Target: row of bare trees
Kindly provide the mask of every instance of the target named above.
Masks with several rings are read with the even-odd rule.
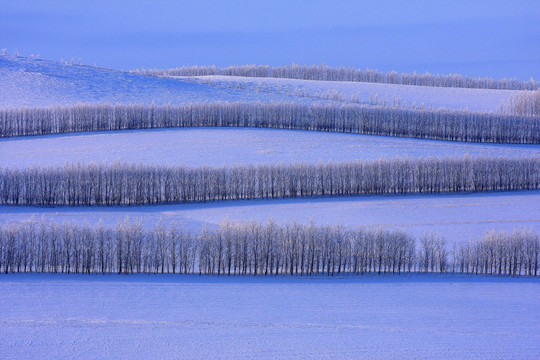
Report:
[[[505,143],[534,144],[540,143],[540,116],[529,116],[447,110],[419,109],[351,104],[339,104],[263,103],[219,102],[211,103],[205,102],[188,104],[159,106],[95,104],[36,108],[16,108],[0,109],[0,137],[49,134],[73,132],[133,129],[184,127],[255,127],[325,131],[459,141]]]
[[[461,273],[538,276],[540,244],[538,235],[529,230],[516,230],[511,233],[489,233],[481,239],[449,249],[444,239],[433,233],[427,233],[419,241],[403,231],[368,228],[345,229],[340,226],[301,225],[297,223],[277,224],[271,220],[265,224],[255,222],[234,224],[226,222],[216,228],[206,228],[198,233],[190,233],[177,224],[166,225],[161,221],[149,229],[145,229],[140,221],[130,221],[126,218],[114,227],[81,225],[30,220],[0,226],[0,272],[99,273],[163,273],[237,275],[334,275],[345,274],[423,272],[457,272]]]
[[[540,188],[540,158],[466,157],[458,158],[433,158],[381,160],[376,161],[335,163],[260,165],[188,168],[183,166],[161,166],[127,163],[79,164],[67,164],[61,167],[0,168],[0,204],[17,205],[66,205],[77,206],[100,205],[133,205],[198,202],[232,200],[326,196],[346,196],[366,194],[389,194],[534,190]]]
[[[455,270],[463,273],[500,274],[518,275],[522,274],[535,276],[538,275],[540,247],[539,236],[530,230],[522,229],[511,233],[497,232],[493,231],[486,233],[482,239],[454,248],[454,257],[456,260],[453,265]]]
[[[540,90],[533,91],[527,92],[522,92],[512,96],[509,98],[508,103],[501,106],[501,112],[504,113],[523,116],[540,116]]]
[[[363,70],[352,67],[332,67],[324,64],[316,65],[300,65],[292,63],[292,65],[271,67],[267,65],[240,65],[223,67],[209,66],[185,66],[169,69],[141,69],[136,72],[154,76],[199,76],[218,75],[252,77],[265,77],[310,80],[347,81],[427,86],[493,89],[522,90],[533,90],[540,88],[540,83],[532,79],[527,82],[514,78],[506,78],[497,80],[487,77],[475,77],[456,74],[434,74],[426,73],[422,74],[416,73],[381,72],[374,69],[367,69]]]

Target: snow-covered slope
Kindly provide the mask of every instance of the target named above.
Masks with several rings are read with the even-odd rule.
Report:
[[[150,164],[183,164],[187,166],[217,166],[243,164],[279,163],[369,160],[407,156],[413,158],[433,156],[500,156],[517,157],[540,156],[540,145],[517,145],[468,143],[337,133],[330,133],[310,131],[249,128],[183,128],[101,132],[77,133],[0,139],[0,165],[18,167],[53,165],[59,166],[67,162],[112,162],[116,161],[139,162]]]
[[[521,91],[431,87],[351,82],[235,77],[224,76],[178,77],[161,78],[114,70],[24,57],[0,56],[0,107],[67,105],[81,103],[103,103],[172,104],[207,101],[288,101],[309,103],[316,102],[350,102],[366,104],[399,104],[406,107],[421,106],[463,110],[495,112],[513,96]]]
[[[19,222],[32,218],[38,222],[42,218],[60,223],[65,222],[89,223],[94,226],[101,220],[106,224],[113,226],[120,220],[127,216],[132,219],[140,219],[145,226],[152,227],[161,218],[166,222],[178,221],[194,231],[200,231],[204,224],[214,226],[222,222],[227,218],[233,222],[243,222],[254,220],[265,222],[271,217],[280,224],[295,219],[307,225],[312,219],[319,225],[339,223],[346,227],[367,226],[380,226],[403,229],[420,238],[425,232],[437,232],[448,240],[450,244],[468,242],[471,236],[477,239],[490,229],[509,231],[521,227],[529,227],[536,231],[540,231],[540,191],[527,192],[444,195],[372,196],[337,198],[231,201],[211,203],[147,206],[113,207],[59,207],[51,208],[0,206],[0,222]]]
[[[11,274],[0,278],[0,359],[42,358],[125,359],[141,358],[208,359],[371,359],[538,359],[540,355],[539,341],[540,327],[540,288],[538,279],[424,274],[392,276],[324,277],[219,277],[167,275],[115,275]]]
[[[409,107],[420,106],[461,110],[495,112],[499,110],[501,105],[507,103],[509,97],[522,93],[522,91],[435,87],[404,85],[335,81],[300,80],[292,79],[262,78],[213,75],[215,76],[185,77],[174,77],[181,79],[189,80],[201,84],[207,84],[219,88],[242,88],[247,93],[269,93],[291,95],[300,98],[304,97],[308,98],[351,102],[394,105],[394,103]]]
[[[210,101],[281,101],[291,101],[291,98],[280,94],[247,94],[234,89],[223,89],[172,79],[159,78],[89,66],[70,64],[33,58],[5,56],[0,56],[0,107],[64,105],[82,103],[116,103],[159,104]]]

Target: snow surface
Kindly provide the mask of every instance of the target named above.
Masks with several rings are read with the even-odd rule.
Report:
[[[474,276],[414,274],[410,275],[325,278],[255,277],[223,277],[164,275],[85,275],[14,274],[0,276],[0,358],[9,359],[35,358],[118,359],[148,358],[205,359],[534,359],[540,358],[540,280],[536,278],[506,278]]]
[[[151,68],[168,68],[183,65],[205,65],[260,64],[281,65],[293,63],[341,65],[376,68],[382,71],[452,73],[499,78],[516,77],[526,80],[540,78],[540,26],[540,2],[533,0],[514,1],[502,0],[411,0],[405,1],[383,0],[343,0],[338,2],[323,0],[276,0],[270,1],[230,0],[225,3],[220,0],[178,0],[172,1],[122,0],[67,1],[53,0],[0,1],[0,46],[7,48],[11,55],[16,49],[26,56],[39,53],[44,58],[58,60],[82,57],[85,63],[126,70],[142,67]]]
[[[434,156],[496,156],[519,157],[540,156],[540,145],[483,144],[428,140],[366,135],[294,130],[248,128],[182,128],[180,129],[160,129],[94,132],[8,138],[0,139],[0,165],[18,167],[43,166],[60,166],[67,162],[113,162],[117,160],[150,164],[183,164],[187,166],[217,166],[243,164],[261,164],[305,162],[310,163],[337,161],[369,160],[407,156],[411,158]]]
[[[0,107],[37,106],[44,106],[65,105],[83,103],[121,103],[154,104],[158,105],[208,101],[291,101],[296,99],[280,94],[251,94],[233,89],[223,89],[172,79],[159,78],[126,72],[81,65],[64,63],[53,61],[23,57],[0,56]],[[297,99],[301,101],[311,101],[308,99]]]
[[[113,226],[127,216],[133,220],[140,220],[144,226],[151,227],[161,219],[166,223],[176,221],[195,232],[200,231],[205,224],[213,227],[228,219],[232,222],[245,222],[254,220],[265,223],[271,218],[280,223],[296,220],[300,223],[307,224],[312,220],[319,225],[339,223],[346,227],[369,226],[383,226],[389,229],[402,229],[417,237],[421,237],[426,232],[434,231],[446,238],[449,244],[468,242],[471,237],[478,238],[491,229],[499,231],[511,231],[516,228],[527,227],[540,233],[540,191],[435,195],[379,196],[364,196],[333,198],[285,199],[234,201],[169,205],[110,207],[54,207],[0,206],[0,222],[5,223],[24,221],[30,219],[37,221],[43,219],[58,222],[73,222],[81,224],[87,222],[91,225],[97,225],[100,219],[107,225]]]
[[[420,106],[460,110],[495,112],[499,110],[502,104],[506,104],[511,96],[515,96],[523,91],[456,88],[434,87],[405,85],[336,81],[300,80],[292,79],[264,78],[229,76],[216,76],[184,77],[174,77],[176,78],[190,80],[220,88],[233,88],[240,85],[247,93],[257,91],[261,93],[271,93],[301,95],[317,99],[325,99],[329,96],[334,99],[347,102],[352,101],[367,104],[371,102],[385,103],[391,105],[395,102],[407,107]]]

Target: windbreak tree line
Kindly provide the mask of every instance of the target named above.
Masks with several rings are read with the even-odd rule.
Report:
[[[205,167],[191,168],[180,166],[160,166],[124,163],[100,164],[67,164],[62,167],[0,168],[0,204],[15,205],[69,205],[74,206],[105,205],[109,206],[199,202],[229,200],[284,198],[326,196],[345,196],[367,194],[390,194],[532,190],[540,188],[540,158],[466,157],[458,158],[433,158],[381,160],[377,161],[309,164],[299,163],[287,165],[245,165],[214,168]]]
[[[540,143],[540,117],[532,116],[447,110],[419,109],[351,104],[337,104],[265,103],[219,102],[211,103],[205,102],[176,105],[121,105],[97,104],[35,108],[22,108],[0,109],[0,137],[35,135],[90,131],[184,127],[253,127],[323,131],[458,141],[501,143],[536,144]]]
[[[418,240],[403,231],[378,228],[365,228],[347,229],[337,226],[301,225],[297,223],[277,224],[271,220],[265,224],[256,222],[233,224],[226,222],[215,229],[206,228],[195,234],[183,229],[181,225],[157,223],[153,228],[145,229],[140,222],[130,222],[127,218],[115,227],[68,224],[31,220],[16,224],[0,224],[0,271],[6,273],[25,272],[74,273],[161,273],[239,275],[356,275],[368,273],[388,274],[419,272],[457,272],[461,273],[538,276],[540,244],[538,235],[529,230],[516,230],[511,233],[488,233],[483,238],[449,248],[444,239],[435,233],[427,233]]]
[[[422,74],[416,73],[381,72],[375,69],[367,69],[363,70],[352,67],[332,67],[324,64],[316,65],[300,65],[294,64],[283,66],[253,65],[236,65],[224,67],[208,66],[185,66],[169,69],[141,69],[134,72],[155,76],[197,76],[218,75],[252,77],[266,77],[311,80],[344,81],[396,84],[441,87],[476,88],[485,89],[526,90],[534,90],[540,88],[540,83],[534,80],[524,81],[514,78],[494,79],[487,77],[475,77],[456,74],[434,74],[426,73]]]

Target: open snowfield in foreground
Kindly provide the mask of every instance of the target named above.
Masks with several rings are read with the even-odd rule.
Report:
[[[278,278],[230,277],[226,278],[170,275],[80,275],[14,274],[0,277],[0,359],[25,358],[129,359],[138,358],[220,359],[539,359],[540,353],[540,282],[538,278],[505,278],[474,276],[416,274],[396,276],[375,276],[328,278]]]
[[[42,218],[57,222],[72,222],[83,224],[86,220],[91,225],[97,225],[100,219],[106,224],[113,226],[127,216],[132,220],[140,219],[144,226],[151,227],[161,219],[165,222],[179,221],[187,228],[199,232],[204,225],[215,226],[228,218],[231,222],[243,222],[255,220],[265,223],[270,218],[282,223],[295,219],[307,225],[312,220],[319,225],[339,223],[346,227],[367,226],[383,226],[388,229],[395,228],[403,229],[418,237],[429,231],[435,231],[448,240],[449,244],[468,242],[471,236],[477,239],[490,229],[509,231],[521,227],[528,227],[540,232],[540,191],[520,192],[438,195],[378,196],[331,198],[231,201],[211,203],[123,207],[59,207],[53,208],[0,206],[0,222],[6,223],[23,221],[32,218],[38,221]]]
[[[139,163],[196,166],[208,165],[215,166],[246,164],[277,163],[345,161],[387,159],[405,156],[412,158],[435,156],[494,156],[517,157],[540,156],[540,145],[484,144],[402,138],[393,137],[294,130],[241,128],[184,128],[180,129],[161,129],[97,132],[8,138],[0,139],[0,165],[18,167],[53,165],[58,167],[66,162],[113,162],[119,160]]]
[[[360,103],[369,104],[372,99],[376,102],[391,105],[396,101],[402,106],[419,106],[423,105],[427,107],[461,110],[495,112],[499,110],[500,106],[508,101],[509,97],[526,92],[522,91],[435,87],[338,81],[326,81],[268,78],[228,76],[202,76],[198,77],[177,77],[181,79],[185,79],[223,89],[241,87],[247,94],[255,92],[292,95],[296,97],[304,97],[318,99],[338,100],[347,102],[353,100]]]

